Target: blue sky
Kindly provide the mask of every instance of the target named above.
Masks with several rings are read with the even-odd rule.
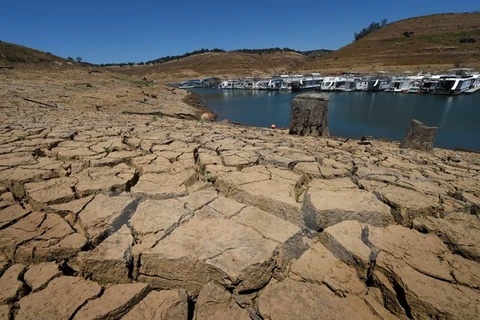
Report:
[[[0,40],[15,43],[45,51],[64,57],[82,57],[84,61],[95,63],[147,61],[168,55],[176,55],[202,48],[221,48],[227,50],[246,48],[288,47],[296,50],[327,49],[337,49],[351,42],[355,33],[370,23],[385,18],[390,22],[414,16],[451,12],[471,12],[480,9],[480,2],[472,0],[403,0],[399,1],[353,0],[312,1],[284,0],[237,0],[233,1],[187,0],[154,1],[98,0],[69,1],[47,0],[11,0],[0,3]]]

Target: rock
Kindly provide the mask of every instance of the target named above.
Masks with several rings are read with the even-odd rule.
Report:
[[[305,224],[310,230],[319,231],[345,220],[355,220],[377,226],[384,226],[394,222],[393,218],[390,213],[390,208],[379,200],[372,193],[356,188],[341,188],[337,190],[329,190],[329,186],[325,186],[324,189],[318,189],[312,188],[307,192],[302,209]]]
[[[121,320],[133,320],[144,319],[167,320],[169,319],[188,320],[188,296],[184,290],[170,290],[166,291],[152,291],[129,312]]]
[[[213,121],[215,118],[214,114],[209,112],[207,113],[205,113],[201,114],[200,119],[202,121]]]
[[[438,317],[442,316],[451,319],[469,319],[478,314],[480,306],[480,293],[476,288],[480,287],[480,279],[477,275],[480,270],[480,264],[462,258],[452,254],[439,238],[433,235],[426,235],[397,225],[393,225],[383,228],[363,225],[355,221],[345,221],[327,229],[323,232],[320,238],[323,244],[338,258],[355,268],[360,275],[380,288],[385,299],[385,305],[391,312],[400,317],[419,318]]]
[[[18,313],[16,319],[24,320],[49,319],[54,320],[69,319],[74,315],[78,308],[89,300],[98,296],[101,292],[101,288],[97,283],[77,277],[68,277],[62,276],[52,280],[45,289],[31,294],[25,297],[20,300]]]
[[[275,215],[296,225],[301,225],[302,221],[300,213],[301,204],[296,201],[295,196],[295,186],[293,181],[289,183],[270,180],[269,175],[263,173],[253,172],[244,171],[235,173],[223,174],[215,180],[215,185],[218,191],[227,197],[231,197],[237,201],[244,204],[251,205]]]
[[[131,273],[133,268],[132,247],[134,243],[134,239],[128,227],[125,225],[116,232],[108,237],[94,249],[90,251],[81,253],[76,259],[84,276],[103,283],[124,283],[130,281]]]
[[[3,304],[11,303],[22,297],[23,295],[27,293],[27,289],[24,283],[18,279],[24,274],[25,266],[21,264],[15,264],[6,270],[3,274],[0,279],[0,288],[3,288],[0,291],[0,305]]]
[[[11,191],[16,197],[21,198],[25,196],[23,185],[24,183],[33,181],[37,180],[48,179],[59,177],[59,174],[57,170],[43,169],[27,169],[20,167],[16,167],[6,170],[0,171],[0,182],[3,182]]]
[[[395,316],[389,311],[385,307],[385,302],[380,289],[373,287],[369,287],[367,294],[363,296],[365,302],[372,311],[379,319],[384,320],[398,320],[399,318]],[[401,316],[400,319],[404,319]]]
[[[421,217],[413,219],[413,228],[424,233],[432,233],[440,237],[443,241],[452,251],[457,253],[464,257],[475,261],[480,262],[480,219],[473,215],[458,213],[453,213],[442,219],[438,219],[431,217]]]
[[[29,210],[25,210],[24,208],[17,204],[16,204],[9,206],[4,209],[0,210],[0,229],[3,229],[7,227],[12,224],[16,223],[18,221],[22,218],[28,215],[30,212]]]
[[[308,135],[319,137],[329,137],[328,118],[328,102],[329,100],[328,95],[307,93],[299,95],[292,101],[290,119],[290,128],[289,133],[303,136]]]
[[[52,279],[61,275],[62,273],[59,268],[57,264],[53,262],[47,263],[42,263],[32,266],[28,268],[24,275],[24,281],[34,292],[43,289]]]
[[[8,305],[0,305],[0,319],[3,320],[8,320],[12,318],[10,315],[11,311],[11,307]]]
[[[87,197],[71,201],[66,203],[50,205],[46,208],[47,211],[51,211],[63,217],[73,226],[76,222],[78,214],[93,200],[94,196],[89,196]]]
[[[295,280],[300,281],[317,284],[324,284],[339,296],[346,296],[350,294],[359,295],[365,294],[367,290],[366,286],[357,276],[356,270],[343,262],[331,254],[321,243],[317,242],[310,248],[306,251],[295,261],[291,265],[289,277]]]
[[[126,163],[128,162],[133,158],[140,155],[140,153],[135,151],[117,151],[113,152],[108,152],[108,154],[100,159],[92,159],[90,162],[90,166],[93,167],[98,167],[107,166],[111,167],[122,163]]]
[[[35,158],[30,154],[32,153],[24,152],[19,152],[17,153],[13,153],[1,154],[0,157],[0,162],[1,166],[10,167],[14,167],[24,165],[31,165],[36,163]]]
[[[375,192],[376,196],[392,208],[391,212],[396,222],[405,226],[409,226],[416,217],[428,216],[439,217],[443,215],[443,211],[439,203],[439,198],[435,196],[425,194],[393,185],[389,185],[378,189],[377,187]]]
[[[184,203],[176,199],[158,200],[152,200],[148,199],[140,203],[135,213],[130,220],[129,223],[139,243],[134,250],[137,252],[141,252],[141,250],[151,248],[164,237],[168,235],[176,228],[180,225],[182,220],[186,219],[192,212],[186,209]]]
[[[82,250],[86,247],[88,240],[82,235],[77,233],[73,233],[68,235],[58,242],[57,243],[42,247],[39,246],[35,247],[35,252],[33,261],[38,263],[44,261],[59,261],[71,258],[78,254]]]
[[[205,206],[206,205],[211,203],[218,198],[218,193],[210,186],[206,189],[191,193],[185,198],[180,198],[181,201],[185,202],[185,206],[188,210],[195,211]]]
[[[207,206],[213,209],[217,212],[228,218],[230,218],[238,214],[242,209],[246,207],[247,206],[236,201],[222,196],[218,196],[218,198],[209,204]]]
[[[135,283],[131,284],[118,284],[107,288],[99,298],[90,301],[78,311],[73,319],[77,320],[116,319],[121,318],[131,307],[135,305],[147,295],[149,291],[148,285],[143,283]]]
[[[41,210],[47,205],[62,203],[70,201],[75,199],[75,195],[73,189],[78,180],[67,177],[63,178],[53,179],[47,181],[27,183],[25,187],[26,194],[29,202],[32,206],[34,210]]]
[[[327,319],[331,320],[350,319],[366,319],[378,320],[377,316],[373,313],[364,301],[360,297],[351,295],[344,298],[338,297],[325,286],[309,283],[298,282],[287,278],[284,282],[271,282],[263,291],[258,300],[258,306],[259,312],[263,319],[279,320],[302,319]]]
[[[10,264],[10,261],[5,256],[1,255],[0,256],[0,277],[7,268]]]
[[[240,307],[238,305],[228,291],[212,282],[210,282],[203,287],[198,296],[195,308],[194,320],[198,320],[209,319],[213,320],[234,319],[242,319],[249,320],[250,317],[248,312]]]
[[[77,226],[87,238],[95,244],[99,244],[107,235],[112,233],[121,226],[128,221],[130,217],[136,209],[137,202],[130,198],[124,197],[110,197],[100,194],[95,197],[79,214],[78,217]]]
[[[254,207],[248,206],[237,215],[232,218],[233,220],[238,222],[255,230],[261,234],[267,239],[283,244],[296,235],[301,233],[301,230],[296,226],[275,216]]]
[[[58,244],[69,236],[74,234],[74,231],[66,221],[57,215],[53,214],[46,214],[40,225],[34,225],[30,224],[28,227],[39,232],[32,241],[20,244],[15,253],[16,261],[27,263],[35,263],[65,259],[70,257],[71,248],[64,248],[56,246]],[[81,245],[73,251],[77,252],[80,250],[82,245]],[[13,229],[17,224],[12,226]]]
[[[436,127],[428,127],[424,125],[424,124],[417,120],[412,120],[403,139],[400,144],[400,148],[409,148],[419,150],[432,150],[433,148],[434,141],[438,128]]]
[[[79,180],[75,187],[76,195],[80,198],[101,193],[106,193],[114,191],[119,192],[126,191],[132,180],[136,178],[135,170],[122,163],[111,168],[109,167],[91,167],[77,174],[73,177]]]
[[[15,256],[16,261],[25,263],[51,261],[55,259],[61,259],[68,258],[71,250],[57,246],[60,242],[64,241],[70,236],[74,234],[73,230],[66,221],[56,214],[45,214],[34,212],[7,228],[0,231],[0,251],[12,260]]]
[[[5,192],[0,195],[0,210],[16,204],[16,202],[14,198],[14,195],[10,192]]]
[[[261,234],[250,228],[228,219],[218,218],[200,218],[194,217],[176,229],[168,236],[151,249],[144,251],[141,256],[138,281],[148,282],[154,287],[165,289],[177,288],[181,287],[193,294],[198,293],[205,284],[211,281],[221,284],[230,285],[234,284],[240,292],[260,288],[270,279],[274,263],[273,256],[278,243],[264,238]]]
[[[186,187],[196,180],[197,173],[192,169],[178,174],[161,173],[159,174],[145,174],[141,176],[139,181],[131,190],[132,195],[139,197],[145,197],[155,199],[167,199],[175,197],[186,196],[187,194],[187,189]]]
[[[255,152],[246,150],[230,150],[221,152],[221,157],[223,164],[227,167],[233,166],[239,168],[250,166],[255,164],[258,162],[259,156]]]

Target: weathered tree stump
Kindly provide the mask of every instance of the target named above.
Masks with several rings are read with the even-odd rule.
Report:
[[[400,144],[400,148],[409,148],[419,150],[432,150],[434,141],[437,131],[438,127],[428,127],[424,125],[424,124],[417,120],[413,119],[410,124],[404,137]]]
[[[304,136],[330,137],[328,125],[328,109],[329,97],[327,94],[311,93],[299,94],[292,102],[291,106],[290,123],[290,128],[289,133]]]

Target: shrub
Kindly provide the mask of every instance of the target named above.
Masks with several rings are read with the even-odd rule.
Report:
[[[459,42],[462,43],[475,43],[476,41],[476,39],[471,37],[462,37]]]

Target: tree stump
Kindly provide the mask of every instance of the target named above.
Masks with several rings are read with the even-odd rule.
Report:
[[[400,144],[400,148],[409,148],[419,150],[432,150],[434,141],[437,131],[438,127],[428,127],[424,125],[424,124],[417,120],[413,119],[410,124],[404,137]]]
[[[328,125],[328,109],[329,97],[327,94],[311,93],[299,94],[292,102],[291,106],[290,123],[290,127],[289,134],[294,134],[302,136],[330,137]]]

